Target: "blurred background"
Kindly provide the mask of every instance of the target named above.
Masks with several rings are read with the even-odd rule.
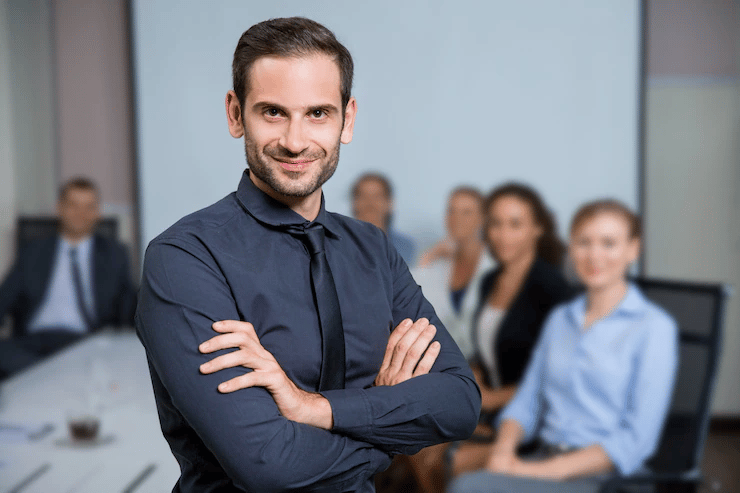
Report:
[[[139,278],[142,253],[148,241],[179,218],[233,191],[245,166],[242,143],[228,137],[222,101],[231,85],[230,62],[240,32],[262,18],[303,14],[327,25],[352,52],[356,67],[355,89],[359,110],[354,143],[343,147],[339,170],[324,189],[329,210],[350,214],[350,184],[364,171],[381,171],[395,183],[394,226],[415,238],[421,251],[442,235],[446,196],[456,185],[472,183],[485,191],[511,178],[534,185],[553,208],[563,234],[575,208],[584,201],[611,195],[638,209],[645,222],[645,248],[639,271],[650,277],[740,284],[740,0],[685,0],[522,2],[487,1],[358,3],[327,1],[222,2],[118,0],[0,0],[0,272],[5,273],[15,257],[15,227],[19,215],[54,215],[58,186],[71,177],[85,175],[100,185],[103,215],[117,217],[120,239],[128,246],[135,280]],[[730,298],[720,368],[712,409],[715,419],[738,423],[740,412],[740,295]]]

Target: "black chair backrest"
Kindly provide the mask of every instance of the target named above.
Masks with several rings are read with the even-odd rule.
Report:
[[[644,279],[634,280],[647,297],[672,315],[678,324],[680,337],[680,352],[679,367],[671,406],[657,451],[647,464],[656,472],[679,472],[698,471],[701,461],[710,418],[711,397],[714,386],[720,349],[725,302],[730,289],[720,284],[701,284],[685,282]]]
[[[17,219],[16,238],[16,247],[19,252],[23,245],[30,241],[55,235],[59,227],[59,219],[54,216],[22,216]],[[118,222],[116,217],[105,217],[100,220],[96,228],[96,233],[111,239],[118,239]]]

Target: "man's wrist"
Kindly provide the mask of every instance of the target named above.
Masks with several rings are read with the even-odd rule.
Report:
[[[328,400],[320,394],[305,392],[299,418],[296,421],[313,426],[320,429],[329,430],[333,429],[333,415],[331,406]]]

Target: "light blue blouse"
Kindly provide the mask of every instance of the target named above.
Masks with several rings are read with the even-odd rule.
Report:
[[[545,322],[542,334],[520,387],[499,419],[515,419],[524,429],[527,440],[538,437],[548,443],[579,447],[600,444],[619,472],[626,475],[636,471],[656,448],[671,399],[678,361],[678,331],[675,321],[663,310],[645,298],[637,286],[630,284],[623,300],[609,315],[583,330],[586,301],[585,295],[554,309]]]

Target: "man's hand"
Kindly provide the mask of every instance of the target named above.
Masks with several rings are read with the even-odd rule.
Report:
[[[379,372],[374,383],[377,386],[387,385],[392,386],[419,375],[427,374],[431,369],[440,351],[441,347],[439,342],[431,342],[436,333],[436,329],[425,317],[414,322],[409,319],[402,321],[390,335],[383,361]]]
[[[222,382],[217,389],[224,394],[251,387],[263,387],[269,391],[276,403],[281,414],[287,419],[328,430],[333,427],[333,418],[330,404],[323,396],[299,389],[287,376],[271,353],[262,346],[251,323],[230,320],[213,323],[212,328],[220,334],[201,344],[198,349],[203,353],[207,354],[224,349],[237,348],[237,350],[217,357],[200,366],[200,371],[206,375],[228,368],[243,366],[254,371]]]

